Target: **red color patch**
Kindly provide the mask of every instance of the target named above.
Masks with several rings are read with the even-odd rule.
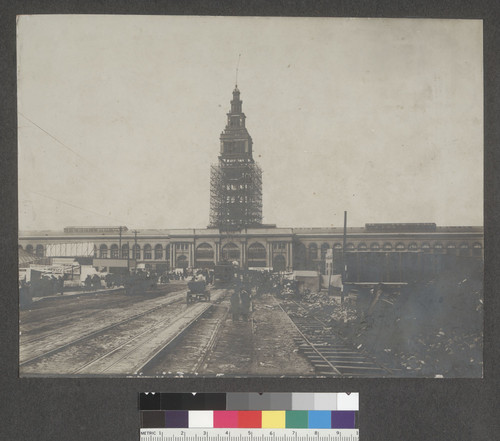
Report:
[[[262,428],[262,411],[238,411],[238,428]]]

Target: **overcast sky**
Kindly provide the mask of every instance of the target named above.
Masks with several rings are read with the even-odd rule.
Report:
[[[343,226],[343,211],[347,209],[351,227],[371,222],[435,222],[440,225],[483,225],[483,117],[482,22],[473,20],[181,17],[141,16],[22,16],[18,23],[19,229],[59,229],[69,225],[125,225],[131,228],[202,228],[208,225],[210,164],[217,161],[220,133],[224,129],[235,78],[236,61],[241,53],[238,82],[249,132],[254,142],[254,157],[263,169],[263,221],[285,227]]]

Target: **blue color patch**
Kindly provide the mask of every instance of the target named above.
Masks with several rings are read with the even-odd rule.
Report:
[[[317,411],[309,411],[309,419],[308,428],[317,428],[319,429],[324,428],[331,429],[331,417],[332,411],[325,411],[319,410]]]

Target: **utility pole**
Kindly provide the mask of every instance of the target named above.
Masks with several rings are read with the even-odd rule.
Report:
[[[122,226],[120,226],[119,229],[119,252],[118,256],[121,260],[122,256]]]
[[[342,286],[341,299],[341,303],[343,303],[345,294],[344,289],[346,274],[346,261],[345,257],[346,253],[346,247],[347,225],[347,211],[344,211],[344,225],[343,238],[342,259]]]
[[[136,252],[137,254],[137,236],[138,232],[137,230],[133,230],[134,236],[134,250],[132,258],[137,261]]]

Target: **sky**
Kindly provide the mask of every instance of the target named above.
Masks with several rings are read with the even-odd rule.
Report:
[[[42,15],[20,17],[17,27],[19,230],[59,229],[71,225],[125,225],[130,228],[205,228],[209,218],[210,164],[218,162],[219,137],[225,126],[240,57],[237,81],[256,160],[263,169],[263,221],[283,227],[326,227],[343,225],[343,212],[347,210],[350,227],[379,222],[434,222],[440,225],[483,225],[483,96],[482,21],[470,20],[138,16]]]

